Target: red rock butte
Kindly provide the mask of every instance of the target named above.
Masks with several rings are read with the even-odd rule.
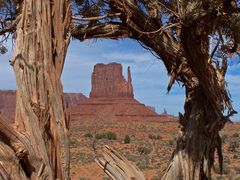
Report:
[[[109,64],[96,64],[93,71],[92,76],[92,89],[90,93],[90,98],[103,97],[109,97],[111,98],[116,97],[114,98],[121,97],[126,97],[133,98],[133,91],[130,67],[128,67],[128,78],[127,82],[122,74],[122,68],[121,64],[115,63],[111,63]]]
[[[155,112],[153,107],[149,107],[142,104],[137,101],[134,97],[132,82],[130,67],[128,67],[128,76],[126,81],[122,73],[122,65],[117,63],[112,63],[108,64],[95,64],[92,75],[92,85],[91,89],[90,96],[87,100],[81,102],[76,106],[72,108],[67,110],[71,116],[71,120],[91,120],[100,121],[107,120],[111,121],[118,120],[140,120],[140,118],[144,118],[151,119],[160,118],[160,116]]]

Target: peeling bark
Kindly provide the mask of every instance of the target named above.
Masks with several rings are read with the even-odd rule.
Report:
[[[115,150],[109,147],[110,146],[105,146],[103,156],[103,158],[99,158],[95,160],[98,164],[111,179],[116,180],[130,180],[134,179],[139,180],[145,180],[145,178],[143,174],[136,166],[129,162],[126,158],[121,155]]]
[[[41,1],[29,0],[24,0],[21,13],[16,29],[16,43],[14,51],[14,57],[11,63],[15,73],[17,89],[16,115],[15,120],[16,133],[12,128],[5,129],[0,128],[4,141],[9,141],[8,147],[9,153],[2,148],[3,154],[8,153],[13,158],[20,160],[20,164],[14,164],[19,170],[15,176],[24,174],[26,178],[12,178],[15,179],[69,179],[70,164],[69,160],[68,119],[64,116],[63,95],[63,91],[60,77],[63,69],[67,49],[70,39],[69,29],[71,16],[71,5],[70,1],[58,0],[45,0]],[[12,177],[12,172],[7,170],[3,171],[0,166],[0,175]],[[3,127],[7,127],[2,122]],[[12,166],[5,165],[7,168]]]

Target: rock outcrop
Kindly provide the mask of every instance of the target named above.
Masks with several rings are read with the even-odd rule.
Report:
[[[93,98],[101,97],[102,98],[104,97],[109,98],[126,97],[133,98],[133,90],[131,76],[130,67],[128,67],[128,78],[127,82],[122,74],[122,68],[121,64],[115,63],[111,63],[109,64],[96,64],[93,71],[92,76],[92,88],[90,93],[90,97]]]

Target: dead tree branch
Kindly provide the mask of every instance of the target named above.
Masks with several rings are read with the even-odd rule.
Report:
[[[98,164],[104,171],[106,174],[114,180],[129,180],[133,179],[140,180],[145,180],[145,178],[143,174],[136,166],[129,162],[126,158],[121,155],[115,150],[109,147],[110,146],[105,146],[103,156],[103,158],[99,158],[95,160]]]

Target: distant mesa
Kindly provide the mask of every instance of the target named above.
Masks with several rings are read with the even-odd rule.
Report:
[[[88,98],[84,95],[81,93],[64,93],[63,100],[64,98],[64,104],[65,108],[71,108],[77,105],[82,102],[86,101]]]
[[[9,121],[9,123],[13,123],[14,121],[15,114],[16,98],[16,91],[14,90],[0,90],[0,114],[3,119],[5,119]],[[63,96],[65,108],[71,108],[77,105],[81,102],[83,102],[88,99],[88,98],[81,93],[64,93],[64,96]]]

